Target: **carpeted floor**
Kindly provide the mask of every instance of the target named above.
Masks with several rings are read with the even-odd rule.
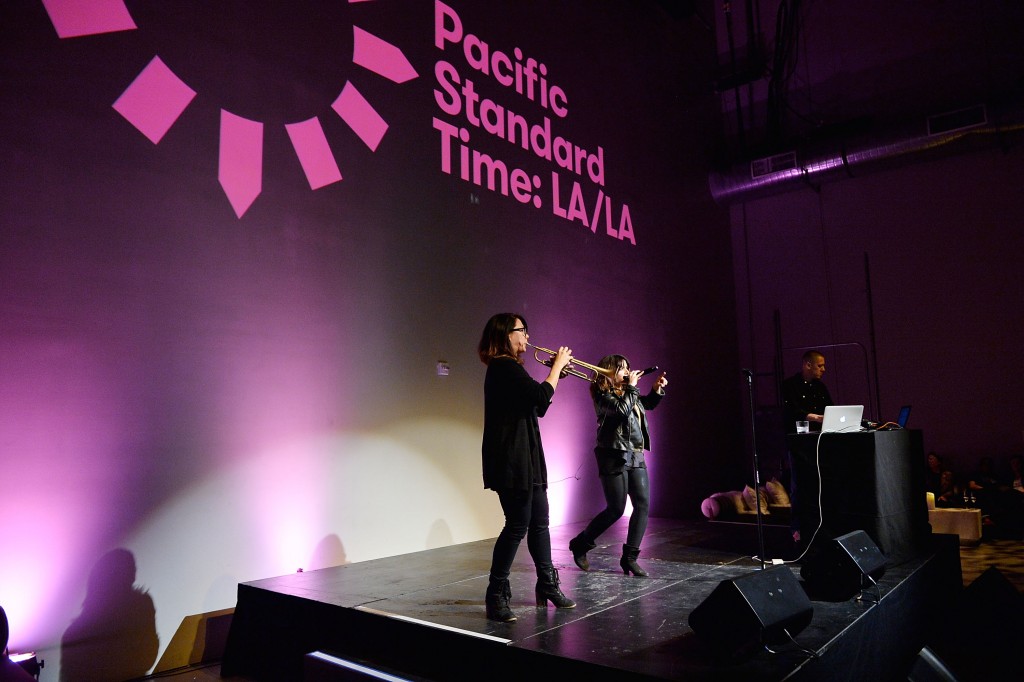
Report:
[[[960,553],[964,587],[968,586],[982,573],[990,567],[995,566],[1006,579],[1016,587],[1018,591],[1024,594],[1024,541],[1017,539],[983,539],[977,546],[961,546]]]

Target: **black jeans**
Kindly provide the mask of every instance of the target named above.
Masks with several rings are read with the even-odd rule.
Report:
[[[545,486],[533,486],[529,491],[497,491],[505,519],[505,524],[496,541],[493,551],[490,577],[496,580],[508,579],[515,556],[522,539],[526,537],[529,552],[538,571],[553,568],[549,530],[549,507]]]
[[[649,507],[649,480],[647,468],[625,468],[621,474],[605,475],[600,476],[607,506],[594,518],[583,532],[583,537],[592,543],[624,514],[627,495],[632,503],[633,511],[629,521],[626,544],[638,549],[647,526]]]

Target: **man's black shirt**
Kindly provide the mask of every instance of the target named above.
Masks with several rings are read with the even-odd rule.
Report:
[[[825,407],[834,404],[825,384],[819,380],[805,381],[799,372],[784,380],[782,384],[783,412],[785,433],[795,432],[795,421],[806,421],[808,413],[823,414]],[[812,430],[820,430],[820,423],[811,423]]]

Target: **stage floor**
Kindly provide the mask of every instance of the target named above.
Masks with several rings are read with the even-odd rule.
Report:
[[[941,604],[962,588],[958,550],[954,536],[937,536],[935,547],[924,556],[887,569],[878,586],[879,602],[814,600],[812,622],[795,636],[796,642],[735,659],[713,655],[707,641],[688,627],[687,617],[720,583],[758,572],[756,526],[651,519],[639,561],[650,574],[649,578],[624,576],[618,565],[625,520],[610,529],[590,556],[591,572],[582,572],[574,565],[567,543],[582,528],[582,523],[552,528],[553,556],[564,592],[578,603],[575,609],[538,608],[533,605],[534,569],[524,542],[511,575],[512,607],[519,620],[509,624],[487,621],[483,606],[493,539],[251,582],[242,584],[222,670],[224,676],[241,675],[259,680],[303,679],[303,655],[316,650],[363,662],[414,679],[510,679],[528,673],[582,674],[591,679],[722,679],[740,675],[761,681],[790,679],[903,679],[928,635],[929,624]],[[786,528],[765,527],[768,555],[790,560],[795,551],[785,546]]]

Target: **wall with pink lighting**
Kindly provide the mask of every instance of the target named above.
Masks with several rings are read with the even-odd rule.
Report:
[[[671,395],[652,416],[654,514],[693,517],[715,467],[743,462],[728,214],[707,196],[705,162],[717,125],[709,84],[715,37],[699,20],[667,14],[660,3],[394,1],[254,3],[13,0],[0,9],[0,154],[0,511],[5,537],[0,550],[0,600],[11,619],[11,648],[40,650],[49,681],[102,654],[122,667],[107,672],[118,680],[187,663],[192,650],[172,647],[194,616],[233,607],[237,582],[493,537],[502,524],[497,500],[481,486],[479,463],[483,367],[473,351],[484,323],[495,311],[520,311],[539,345],[569,345],[586,361],[614,352],[669,370]],[[602,506],[591,455],[592,409],[584,383],[564,381],[544,424],[554,524],[582,520]]]

